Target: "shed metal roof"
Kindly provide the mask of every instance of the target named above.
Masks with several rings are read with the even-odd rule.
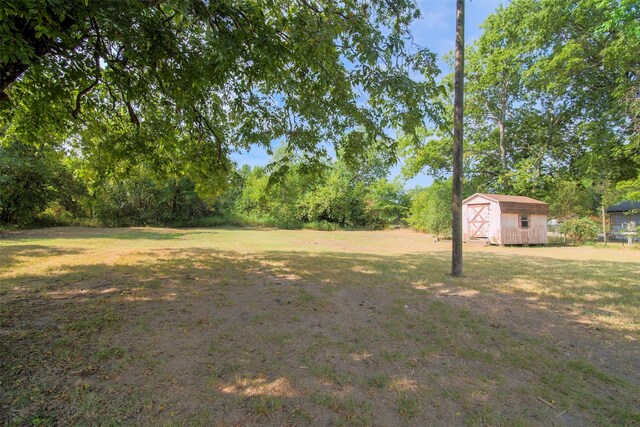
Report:
[[[640,201],[625,201],[611,206],[606,209],[607,214],[608,213],[615,212],[624,212],[636,209],[640,209]]]

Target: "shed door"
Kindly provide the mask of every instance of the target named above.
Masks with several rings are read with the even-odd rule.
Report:
[[[474,205],[468,205],[467,210],[468,226],[469,238],[489,238],[489,204],[476,204]]]

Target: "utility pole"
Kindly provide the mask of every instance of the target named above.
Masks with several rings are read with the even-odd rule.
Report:
[[[457,277],[462,276],[462,178],[463,156],[463,110],[464,88],[464,8],[465,0],[457,0],[456,25],[455,75],[454,98],[454,123],[453,146],[453,187],[452,210],[452,268],[451,272],[452,276]]]
[[[607,242],[606,225],[605,210],[604,203],[601,208],[602,214],[602,219],[603,237],[603,241],[605,246],[607,246]]]

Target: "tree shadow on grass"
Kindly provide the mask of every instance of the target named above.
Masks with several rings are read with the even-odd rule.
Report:
[[[568,309],[582,306],[595,310],[615,310],[631,323],[618,329],[639,330],[640,291],[637,280],[640,274],[640,263],[619,262],[560,260],[538,257],[517,257],[510,255],[471,253],[466,255],[466,275],[460,278],[451,277],[448,273],[449,255],[441,252],[388,256],[365,254],[285,252],[275,251],[247,255],[199,248],[187,248],[178,250],[165,250],[160,258],[153,251],[137,253],[143,259],[134,265],[99,265],[69,267],[64,280],[58,280],[59,286],[69,289],[77,282],[85,289],[90,289],[91,278],[119,274],[130,279],[127,286],[144,286],[166,287],[168,283],[188,290],[198,280],[214,281],[221,280],[228,285],[240,285],[244,282],[232,283],[239,277],[269,277],[267,284],[280,280],[326,286],[327,290],[344,288],[349,290],[355,286],[415,289],[440,293],[445,289],[461,288],[488,294],[516,294],[520,299],[553,302]],[[3,255],[0,266],[8,268],[19,259],[78,254],[80,250],[62,249],[36,245],[21,245],[1,248]],[[25,281],[32,285],[26,292],[33,292],[39,283],[49,283],[62,275],[48,274],[43,275],[23,274],[9,280],[14,283]]]
[[[639,297],[632,280],[638,264],[567,261],[472,253],[466,256],[467,277],[450,278],[448,255],[441,252],[399,256],[333,253],[268,252],[248,255],[195,248],[166,252],[151,263],[141,252],[141,261],[125,265],[72,266],[59,274],[26,274],[6,280],[12,284],[28,283],[28,287],[12,287],[2,312],[2,354],[6,356],[0,375],[7,388],[0,410],[16,419],[50,418],[53,423],[151,423],[174,417],[177,424],[223,421],[259,425],[307,424],[394,425],[411,423],[492,424],[526,421],[536,423],[632,424],[639,421],[637,389],[610,373],[599,359],[587,359],[587,348],[595,339],[580,343],[573,351],[545,337],[542,331],[553,331],[550,322],[565,326],[577,315],[536,302],[520,304],[514,316],[539,319],[538,323],[496,325],[480,303],[484,297],[499,293],[507,300],[489,300],[507,310],[531,296],[568,308],[581,303],[597,308],[618,307],[623,311]],[[619,362],[637,366],[637,354],[626,353]],[[624,344],[620,336],[612,334],[613,343]]]
[[[49,246],[32,244],[34,245],[22,245],[0,246],[0,272],[10,269],[22,260],[28,260],[33,263],[32,259],[47,258],[47,257],[69,255],[77,254],[83,251],[79,249],[58,248]]]
[[[144,228],[140,227],[124,228],[102,228],[80,227],[54,227],[50,228],[6,233],[0,234],[0,242],[12,242],[47,239],[56,239],[73,240],[84,239],[99,240],[103,239],[116,240],[175,240],[190,236],[197,234],[209,234],[213,235],[217,234],[214,229],[201,231],[189,229],[165,228]]]
[[[474,253],[465,254],[465,276],[460,278],[451,277],[448,273],[450,259],[448,254],[441,252],[426,253],[397,256],[382,256],[367,254],[324,253],[314,254],[294,252],[270,252],[263,258],[281,263],[281,267],[273,267],[276,272],[279,268],[283,275],[289,271],[306,280],[328,284],[341,285],[345,280],[362,285],[385,283],[415,286],[434,289],[441,287],[459,287],[489,293],[514,292],[522,296],[553,300],[567,305],[584,304],[599,308],[614,307],[624,310],[629,309],[628,314],[638,315],[634,308],[640,307],[640,289],[637,285],[640,274],[640,263],[595,261],[558,260],[544,257],[520,257],[511,255]],[[635,328],[640,324],[640,318],[635,317]]]

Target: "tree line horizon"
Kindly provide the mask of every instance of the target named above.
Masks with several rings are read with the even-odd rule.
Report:
[[[249,4],[234,2],[127,2],[123,0],[52,2],[30,5],[21,0],[9,0],[0,7],[2,55],[0,59],[0,222],[5,226],[92,219],[103,225],[179,224],[212,215],[278,219],[290,226],[314,223],[329,227],[385,227],[405,221],[422,230],[441,234],[439,212],[449,190],[452,167],[453,74],[441,77],[433,52],[413,44],[408,27],[421,13],[414,2],[278,2]],[[640,19],[640,6],[632,0],[517,0],[499,8],[485,20],[481,37],[465,47],[465,102],[464,191],[525,195],[547,201],[558,219],[595,215],[599,206],[623,200],[640,200]],[[273,156],[268,167],[240,168],[230,160],[231,153],[262,145]],[[403,163],[402,180],[426,173],[435,179],[431,188],[406,192],[400,180],[388,181],[386,173],[400,159]],[[335,146],[338,159],[328,157],[326,144]],[[273,140],[284,141],[275,153],[270,145]]]

